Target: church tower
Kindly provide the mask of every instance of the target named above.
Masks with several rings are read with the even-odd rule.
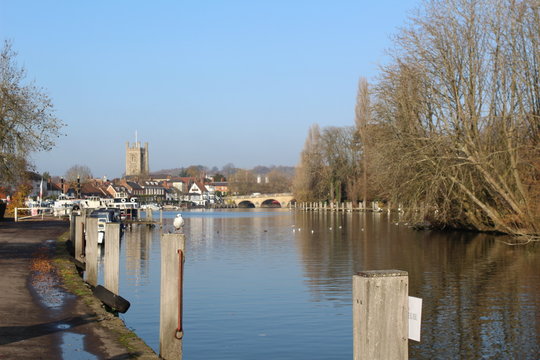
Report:
[[[135,176],[148,175],[149,171],[148,143],[146,141],[143,148],[138,140],[132,145],[131,147],[129,142],[126,143],[126,176]]]

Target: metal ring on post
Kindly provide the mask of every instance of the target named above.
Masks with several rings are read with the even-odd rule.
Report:
[[[183,339],[183,302],[183,282],[184,262],[185,260],[183,252],[181,249],[178,249],[177,252],[179,256],[178,259],[178,268],[179,266],[178,273],[178,326],[175,332],[175,338],[179,340]]]

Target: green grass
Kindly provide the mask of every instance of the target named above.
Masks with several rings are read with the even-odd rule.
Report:
[[[114,334],[115,341],[127,350],[130,354],[130,358],[158,359],[157,355],[133,332],[126,327],[122,320],[114,314],[107,312],[99,300],[95,298],[88,284],[86,284],[79,274],[75,265],[71,260],[72,258],[68,251],[66,243],[70,236],[69,231],[60,236],[57,240],[55,254],[53,261],[58,275],[62,284],[67,291],[77,296],[94,312],[101,318],[100,324],[109,330]]]

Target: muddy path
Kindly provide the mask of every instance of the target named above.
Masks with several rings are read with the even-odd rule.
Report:
[[[122,359],[133,358],[158,359],[154,352],[125,327],[121,320],[103,309],[100,302],[92,296],[91,292],[78,276],[75,268],[68,258],[64,242],[56,240],[68,230],[68,223],[61,221],[37,221],[16,223],[2,220],[0,229],[0,359]]]

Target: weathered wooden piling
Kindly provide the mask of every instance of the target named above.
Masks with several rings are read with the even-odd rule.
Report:
[[[105,252],[104,257],[104,287],[114,294],[119,295],[119,264],[120,248],[119,244],[120,236],[120,224],[116,223],[107,223],[105,230],[104,248]]]
[[[160,356],[164,359],[182,359],[182,301],[183,265],[182,261],[184,252],[185,242],[185,238],[184,234],[162,234],[161,239],[161,285],[160,318]]]
[[[80,215],[75,217],[75,230],[74,253],[75,251],[74,257],[78,262],[85,263],[85,257],[84,234],[84,228],[86,220],[84,216]]]
[[[74,246],[75,240],[75,232],[76,230],[75,223],[77,215],[76,214],[72,212],[70,215],[70,235],[69,239]]]
[[[353,276],[353,328],[354,360],[368,360],[387,359],[404,360],[408,359],[408,272],[399,270],[384,270],[380,271],[365,271]]]
[[[85,273],[86,282],[93,286],[97,286],[98,264],[98,239],[97,218],[87,218],[85,227],[86,231],[85,261],[86,264]]]

